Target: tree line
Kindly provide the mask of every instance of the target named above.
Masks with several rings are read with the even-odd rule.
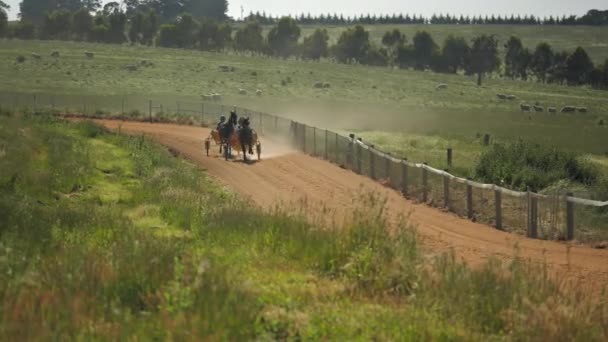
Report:
[[[516,15],[504,16],[498,15],[472,16],[466,15],[434,14],[430,17],[425,17],[421,15],[398,14],[384,15],[366,14],[352,17],[334,13],[314,15],[304,13],[293,17],[299,24],[340,25],[357,25],[392,24],[447,24],[470,25],[584,25],[599,26],[608,25],[608,10],[602,11],[593,9],[588,11],[585,15],[578,17],[575,15],[557,17],[551,16],[542,18],[532,15]],[[272,25],[277,23],[281,17],[274,17],[263,12],[251,12],[245,19],[245,21],[256,21],[264,25]]]
[[[438,44],[427,31],[418,31],[410,40],[398,29],[386,31],[379,45],[371,41],[369,32],[361,25],[347,28],[341,33],[335,44],[331,45],[328,31],[319,28],[304,38],[297,21],[290,17],[283,17],[265,33],[263,25],[256,21],[250,21],[233,27],[230,22],[183,13],[168,21],[153,8],[148,6],[125,8],[115,3],[108,3],[92,15],[89,7],[83,6],[75,10],[59,9],[47,13],[37,26],[25,20],[9,25],[0,35],[8,38],[73,40],[123,44],[123,43],[213,51],[231,49],[284,58],[295,58],[307,60],[318,60],[326,58],[342,63],[421,70],[430,70],[441,73],[476,75],[478,84],[482,83],[484,75],[494,73],[513,79],[572,85],[588,84],[598,88],[608,88],[608,58],[603,64],[595,66],[584,49],[579,47],[574,51],[556,51],[547,43],[541,43],[532,50],[525,48],[520,38],[512,37],[502,45],[506,51],[504,59],[499,57],[500,43],[495,36],[482,34],[470,40],[451,35]]]

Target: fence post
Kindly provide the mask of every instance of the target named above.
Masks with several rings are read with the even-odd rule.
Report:
[[[408,194],[408,170],[407,159],[403,159],[402,164],[402,185],[401,183],[402,189],[402,193],[406,198]]]
[[[152,115],[152,100],[149,100],[149,120],[151,123],[152,119],[151,121]]]
[[[502,195],[501,191],[497,188],[494,190],[495,202],[495,216],[496,228],[501,230],[503,229],[502,220]]]
[[[528,237],[533,238],[537,238],[538,234],[537,229],[537,199],[530,190],[528,186]]]
[[[301,149],[305,154],[306,152],[306,125],[304,124],[300,124],[301,129],[302,133],[301,138],[301,145],[302,143]]]
[[[447,150],[447,166],[450,167],[452,166],[452,149],[450,146]]]
[[[570,192],[566,194],[566,211],[567,219],[566,217],[567,225],[567,230],[566,239],[569,240],[573,240],[574,238],[574,203],[569,200],[569,197],[573,196],[573,193]]]
[[[466,186],[466,196],[467,212],[467,216],[470,220],[474,218],[473,199],[472,186],[469,182],[470,181],[467,177]]]
[[[325,148],[324,155],[325,159],[328,160],[328,144],[329,134],[328,130],[325,130],[325,143],[324,150]]]
[[[338,133],[334,133],[335,137],[335,163],[339,165],[340,164],[339,157],[339,149],[338,151],[339,144],[339,140]]]
[[[428,191],[427,187],[428,183],[428,172],[426,168],[424,166],[429,165],[425,162],[422,164],[424,165],[422,168],[422,199],[423,203],[426,203],[428,198]]]
[[[312,156],[316,156],[317,154],[316,145],[316,127],[313,127],[313,147]]]
[[[389,180],[390,180],[391,159],[392,155],[389,153],[385,155],[385,161],[386,175],[386,179]],[[390,184],[390,181],[389,182]]]
[[[449,192],[450,186],[450,179],[446,173],[443,177],[444,197],[444,208],[448,209],[449,211],[450,207],[450,190]],[[445,170],[446,172],[447,173],[447,170]]]
[[[376,179],[375,164],[375,154],[372,147],[369,148],[370,164],[370,177],[374,180]]]

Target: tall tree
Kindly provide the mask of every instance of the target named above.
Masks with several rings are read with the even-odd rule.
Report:
[[[446,39],[443,46],[441,58],[443,62],[446,71],[450,73],[457,73],[459,69],[465,68],[470,49],[465,39],[461,37],[456,37],[449,35]]]
[[[248,22],[245,26],[235,32],[235,48],[239,50],[258,51],[263,51],[264,47],[264,39],[262,35],[263,30],[261,25],[256,22]]]
[[[327,30],[323,29],[316,29],[312,35],[305,37],[301,48],[303,57],[309,59],[318,60],[323,57],[327,57],[328,53],[328,46],[329,36]]]
[[[513,78],[517,77],[517,71],[520,65],[524,49],[523,45],[521,41],[518,37],[511,36],[507,42],[504,46],[506,50],[505,61],[505,75],[513,79]]]
[[[545,83],[547,74],[549,70],[554,64],[554,55],[553,51],[551,47],[548,43],[543,42],[543,43],[538,44],[532,56],[531,65],[532,70],[539,80]]]
[[[566,77],[568,84],[572,85],[576,85],[588,83],[589,81],[590,74],[594,68],[594,66],[591,60],[586,52],[583,48],[579,47],[566,59]]]
[[[423,70],[427,68],[431,65],[433,56],[437,53],[438,47],[429,33],[425,31],[418,31],[413,38],[413,48],[415,60],[415,69]]]
[[[486,35],[484,34],[473,39],[471,49],[470,57],[467,66],[468,73],[477,75],[477,85],[482,86],[482,79],[484,74],[494,72],[500,65],[500,61],[498,55],[498,41],[494,35]]]
[[[0,8],[0,38],[4,37],[8,35],[8,17],[5,8],[8,8],[8,5],[2,3],[5,7]]]
[[[198,29],[199,24],[190,14],[186,13],[181,15],[176,22],[175,26],[177,30],[177,46],[181,48],[192,48],[197,40],[196,36]]]
[[[150,9],[146,15],[145,14],[142,35],[142,43],[148,45],[152,45],[155,36],[158,30],[160,20],[156,10]]]
[[[145,16],[143,12],[137,11],[130,17],[129,22],[128,36],[131,44],[141,43],[143,39],[143,35],[145,22]]]
[[[82,8],[72,13],[72,31],[77,38],[84,40],[88,38],[93,27],[93,18],[88,9]]]
[[[364,29],[363,26],[358,25],[353,28],[350,28],[342,32],[335,47],[334,47],[336,58],[341,62],[347,62],[351,60],[361,61],[365,58],[370,48],[369,36],[369,32]]]
[[[288,17],[284,17],[279,20],[276,26],[269,31],[267,39],[269,47],[274,54],[282,57],[286,57],[295,53],[300,35],[301,31],[294,19]]]
[[[65,10],[56,10],[47,14],[43,23],[43,27],[42,32],[43,38],[54,39],[68,39],[70,31],[71,23],[71,15],[69,11]]]
[[[57,8],[57,0],[21,0],[23,1],[19,4],[20,8],[20,16],[21,20],[39,25],[44,21],[46,14]]]
[[[184,11],[192,14],[196,18],[210,18],[214,19],[218,21],[222,21],[226,19],[226,14],[228,10],[228,0],[184,0]]]

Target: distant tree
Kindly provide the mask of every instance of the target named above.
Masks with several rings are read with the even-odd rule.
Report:
[[[9,34],[8,32],[9,37],[20,39],[33,39],[36,34],[36,29],[34,25],[30,22],[22,20],[9,26]]]
[[[344,63],[353,60],[360,61],[364,60],[370,48],[369,36],[369,32],[364,29],[363,26],[358,25],[353,28],[350,28],[342,32],[334,49],[337,60]]]
[[[482,81],[483,74],[494,72],[500,65],[500,61],[498,55],[498,41],[493,35],[489,36],[484,34],[473,39],[471,49],[470,57],[467,63],[467,72],[470,74],[477,74],[477,85],[481,87]]]
[[[305,59],[319,60],[320,58],[327,57],[328,53],[328,46],[329,36],[327,30],[323,29],[316,29],[312,35],[305,37],[301,47],[302,55]]]
[[[155,9],[150,9],[144,18],[143,28],[142,33],[142,43],[148,45],[152,45],[154,38],[157,33],[159,29],[159,25],[160,19]]]
[[[128,34],[129,40],[131,44],[141,43],[143,39],[143,35],[145,22],[145,16],[143,12],[137,10],[129,19],[129,25]]]
[[[180,48],[192,48],[196,44],[199,25],[197,21],[188,13],[183,13],[176,21],[175,26],[177,30],[176,45]]]
[[[160,26],[158,34],[157,45],[164,47],[177,47],[178,35],[178,30],[175,24],[165,24]]]
[[[383,48],[377,48],[373,46],[370,46],[367,51],[366,55],[360,60],[361,64],[375,66],[387,66],[389,62],[390,57],[387,49]]]
[[[444,45],[442,49],[441,56],[442,65],[446,72],[453,73],[457,73],[459,69],[464,69],[466,65],[466,62],[470,53],[470,49],[465,39],[461,37],[455,37],[450,35],[445,39]]]
[[[0,38],[4,37],[8,35],[8,16],[6,11],[4,10],[9,8],[10,7],[6,4],[0,1]]]
[[[43,38],[50,39],[64,39],[64,40],[69,38],[71,23],[71,15],[69,11],[65,10],[56,10],[47,14],[43,23],[43,27],[41,33],[43,33]]]
[[[245,26],[236,31],[235,36],[234,42],[236,50],[263,51],[264,49],[264,39],[262,35],[263,28],[259,23],[255,22],[248,22]]]
[[[209,18],[214,19],[218,21],[222,21],[226,19],[226,14],[228,10],[228,0],[185,0],[184,3],[183,10],[187,12],[192,14],[196,18]]]
[[[125,34],[127,21],[127,17],[125,13],[118,7],[114,7],[110,13],[106,14],[107,18],[107,29],[108,29],[105,41],[109,43],[115,43],[119,44],[125,42],[126,39]],[[105,10],[108,5],[108,3],[104,9]]]
[[[513,79],[518,76],[518,70],[522,61],[522,54],[524,50],[523,44],[519,38],[512,35],[504,46],[506,50],[505,61],[505,75]]]
[[[397,47],[406,43],[406,36],[398,29],[394,29],[391,31],[387,31],[383,36],[382,40],[382,44],[388,48],[392,49]]]
[[[72,28],[71,30],[76,38],[83,40],[86,40],[90,34],[93,27],[93,17],[90,13],[88,9],[82,8],[72,13]]]
[[[591,60],[586,52],[583,48],[579,47],[566,59],[566,79],[569,85],[577,85],[584,84],[589,82],[590,74],[594,68],[594,66]]]
[[[395,60],[397,64],[400,68],[406,69],[407,68],[411,68],[415,66],[415,54],[413,46],[409,45],[402,45],[397,48],[396,53]]]
[[[295,20],[289,17],[284,17],[279,20],[276,26],[271,29],[268,34],[268,38],[267,38],[269,47],[272,53],[278,56],[285,57],[292,55],[296,52],[297,46],[301,31]]]
[[[57,3],[53,0],[21,0],[23,1],[19,4],[20,8],[20,16],[21,20],[32,23],[36,25],[41,25],[45,19],[46,15],[50,12],[57,8]]]
[[[0,10],[6,10],[10,9],[10,5],[9,5],[3,1],[1,0],[0,1]]]
[[[231,39],[232,27],[227,23],[219,24],[212,19],[205,19],[201,22],[198,34],[199,47],[203,50],[220,50],[224,48]]]
[[[429,33],[425,31],[418,31],[413,38],[413,46],[415,61],[415,68],[421,70],[428,68],[431,64],[433,56],[437,53],[438,47]]]
[[[548,43],[541,43],[537,45],[537,46],[532,56],[531,64],[531,68],[533,72],[540,81],[544,83],[546,82],[546,77],[549,70],[554,64],[554,55],[553,51],[551,47]]]

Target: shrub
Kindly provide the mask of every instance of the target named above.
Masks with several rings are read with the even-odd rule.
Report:
[[[519,190],[525,190],[528,186],[533,191],[539,191],[560,180],[569,180],[586,185],[594,185],[599,179],[599,171],[591,165],[583,161],[576,154],[558,150],[554,148],[521,141],[508,144],[495,144],[481,155],[475,168],[475,177],[484,182],[500,184]]]

